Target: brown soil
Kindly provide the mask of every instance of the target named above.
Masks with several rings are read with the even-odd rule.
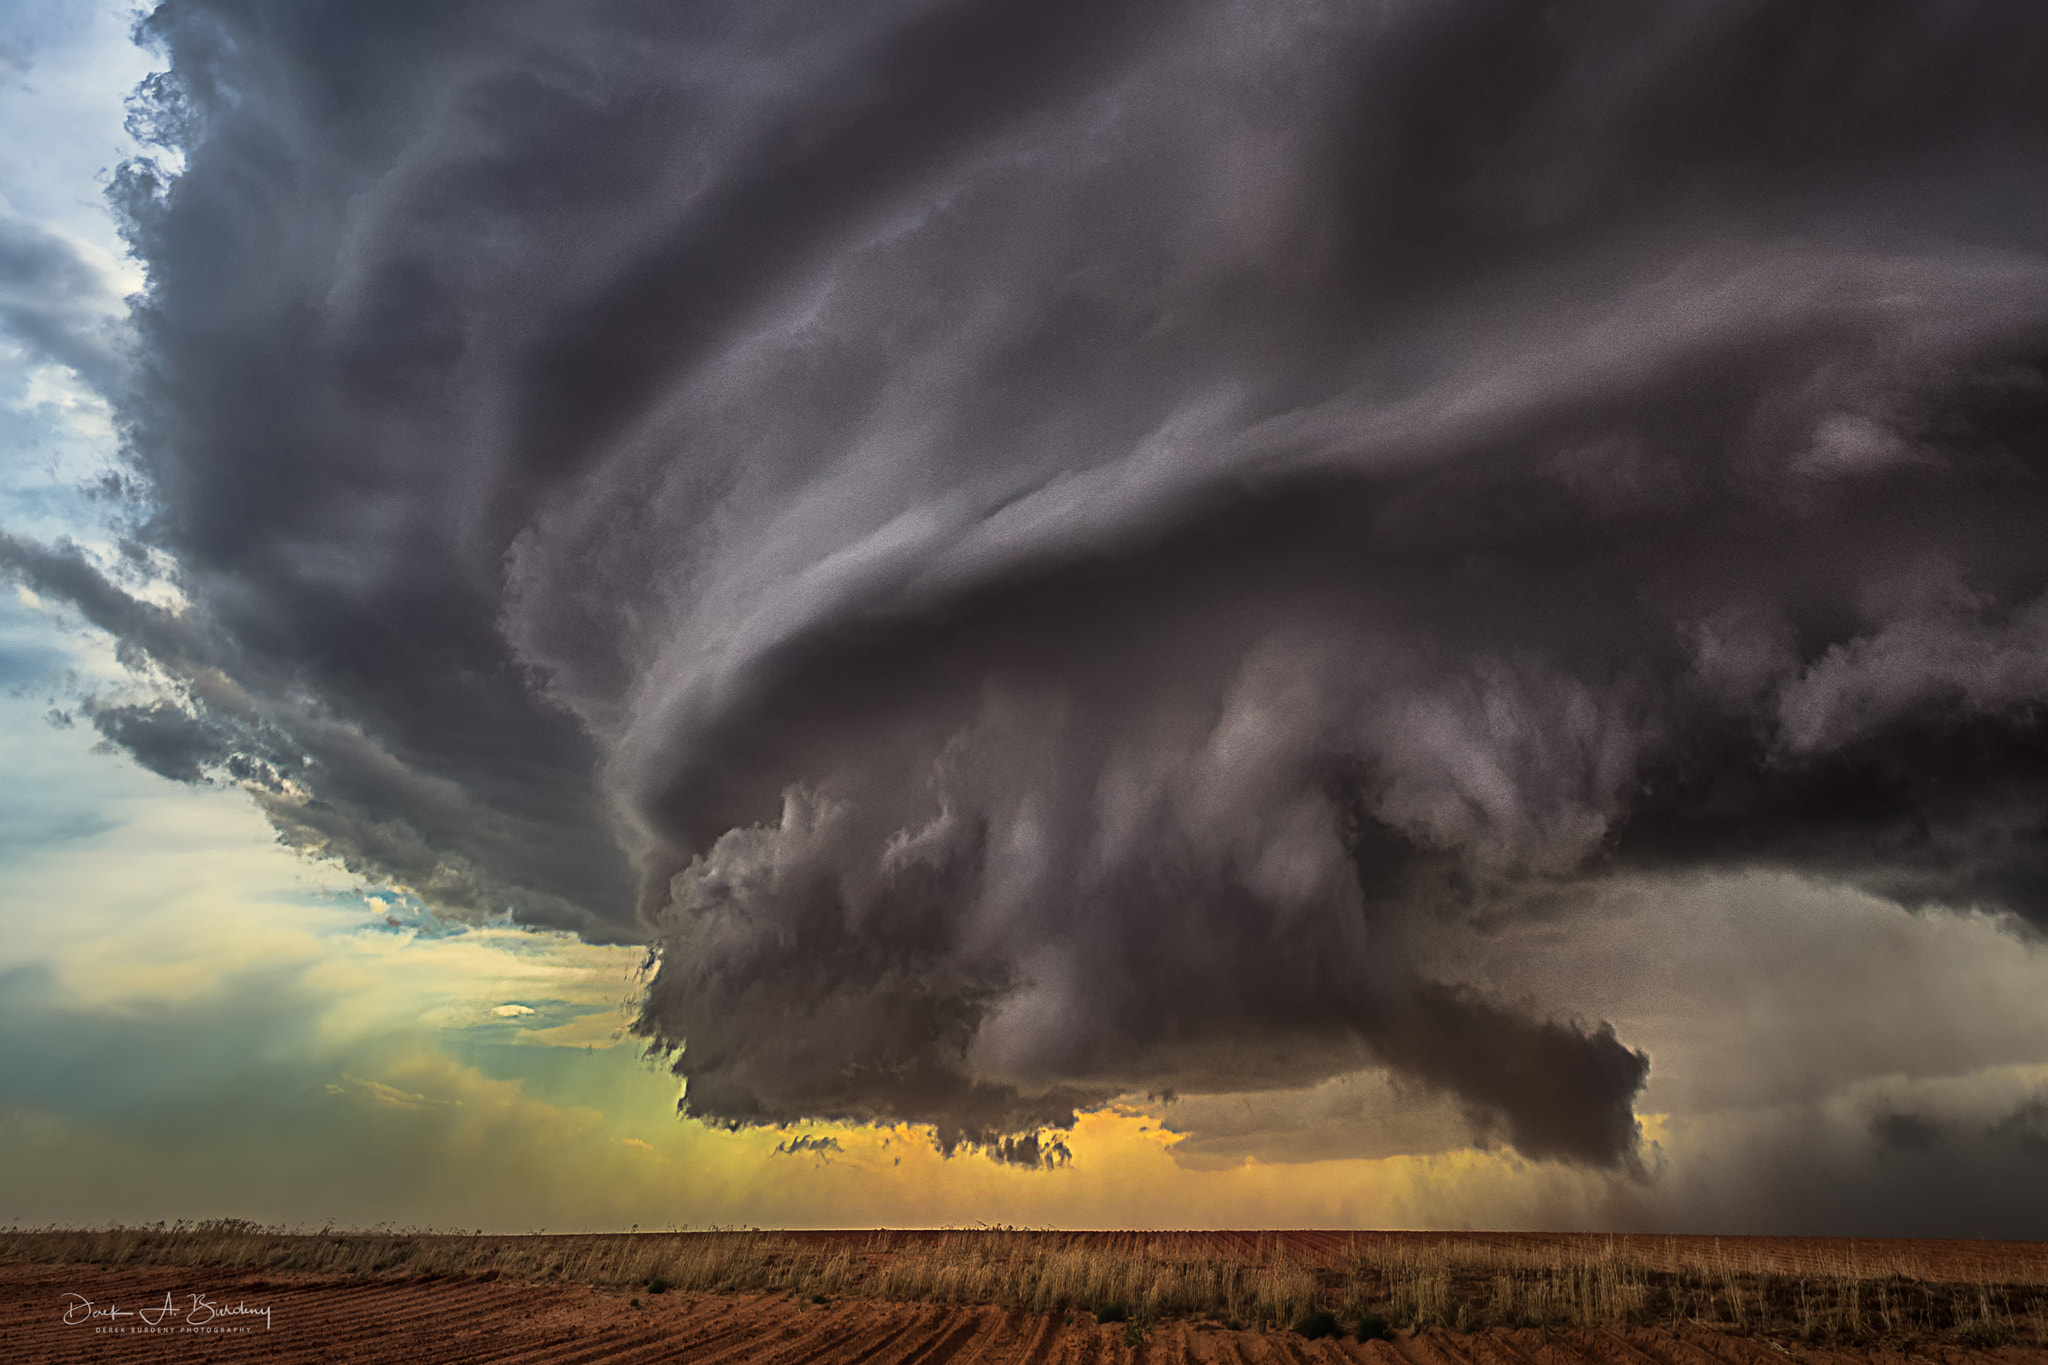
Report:
[[[1306,1340],[1293,1334],[1229,1331],[1211,1322],[1165,1321],[1134,1347],[1120,1324],[1098,1325],[1086,1314],[1050,1318],[1012,1310],[845,1300],[821,1306],[778,1295],[662,1294],[466,1277],[365,1277],[173,1267],[99,1268],[0,1261],[0,1360],[27,1365],[40,1362],[163,1361],[504,1362],[508,1365],[624,1365],[628,1362],[760,1362],[764,1365],[1170,1365],[1305,1365],[1309,1362],[1366,1361],[1378,1365],[1784,1365],[1788,1359],[1817,1365],[1998,1362],[2008,1365],[2048,1365],[2048,1349],[2022,1345],[1975,1351],[1933,1340],[1823,1349],[1697,1329],[1636,1328],[1398,1333],[1394,1341]],[[271,1318],[222,1316],[191,1327],[194,1293],[218,1309],[269,1309]],[[1982,1246],[1948,1244],[1939,1266],[1953,1272],[1981,1266]],[[136,1316],[74,1325],[62,1319],[80,1300]],[[167,1293],[177,1315],[159,1317]],[[1788,1256],[1807,1244],[1785,1240]]]

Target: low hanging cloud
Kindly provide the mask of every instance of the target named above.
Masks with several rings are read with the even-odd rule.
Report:
[[[1039,1132],[1120,1094],[1302,1088],[1372,1068],[1524,1155],[1627,1169],[1649,1059],[1611,1028],[1430,970],[1463,935],[1571,910],[1609,880],[1767,869],[2048,925],[2047,257],[2043,243],[2048,13],[2031,4],[1749,0],[1664,12],[1604,0],[1311,3],[419,4],[173,2],[143,23],[170,69],[138,95],[138,126],[186,154],[181,174],[133,163],[113,187],[150,281],[120,402],[144,504],[136,543],[169,557],[188,608],[141,603],[75,549],[0,540],[0,562],[121,637],[162,697],[97,710],[100,732],[167,776],[244,781],[290,841],[443,905],[655,946],[638,1034],[673,1057],[692,1114],[725,1123],[910,1122],[1040,1163]]]

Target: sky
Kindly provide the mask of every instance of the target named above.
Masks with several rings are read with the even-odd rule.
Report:
[[[26,1226],[193,1218],[528,1231],[681,1226],[1447,1227],[2048,1237],[2048,95],[2048,15],[2029,3],[1720,0],[1658,13],[1608,0],[544,2],[179,1],[158,7],[29,1],[0,16],[0,1105],[0,1221]]]

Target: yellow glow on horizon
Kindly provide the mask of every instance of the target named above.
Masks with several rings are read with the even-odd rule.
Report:
[[[1626,1215],[1628,1178],[1527,1161],[1507,1150],[1289,1163],[1181,1159],[1182,1136],[1161,1129],[1159,1104],[1130,1103],[1083,1115],[1063,1140],[1072,1160],[1054,1170],[1020,1170],[967,1151],[946,1158],[919,1129],[820,1125],[728,1131],[677,1117],[679,1082],[624,1034],[643,953],[500,924],[426,932],[401,920],[402,907],[280,846],[240,792],[195,792],[108,767],[112,819],[105,830],[17,866],[2,970],[19,967],[48,1037],[78,1034],[97,1060],[75,1082],[0,1109],[0,1167],[23,1173],[0,1187],[0,1220],[125,1221],[230,1216],[277,1222],[481,1227],[504,1231],[726,1226],[1338,1227],[1575,1226]],[[147,1088],[154,1067],[191,1070],[191,1080],[162,1095]],[[1647,1143],[1668,1142],[1672,1125],[1655,1114],[1643,1118]],[[72,742],[34,732],[38,745]]]

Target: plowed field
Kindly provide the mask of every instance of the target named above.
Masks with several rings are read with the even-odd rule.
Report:
[[[1303,1365],[1307,1362],[1368,1361],[1386,1365],[1778,1365],[1790,1360],[1901,1365],[1907,1361],[1997,1360],[2012,1365],[2048,1365],[2048,1349],[2020,1345],[1977,1351],[1932,1341],[1865,1350],[1819,1349],[1697,1329],[1636,1328],[1398,1333],[1394,1341],[1306,1340],[1291,1333],[1230,1331],[1208,1322],[1167,1321],[1131,1345],[1121,1324],[1098,1325],[1086,1314],[1051,1317],[998,1308],[895,1304],[850,1299],[820,1306],[778,1295],[638,1294],[616,1290],[459,1277],[361,1277],[174,1267],[98,1268],[0,1262],[0,1360],[17,1363],[148,1361],[504,1362],[508,1365],[625,1365],[629,1362],[761,1362],[765,1365],[1113,1365],[1118,1362],[1217,1362],[1221,1365]]]

